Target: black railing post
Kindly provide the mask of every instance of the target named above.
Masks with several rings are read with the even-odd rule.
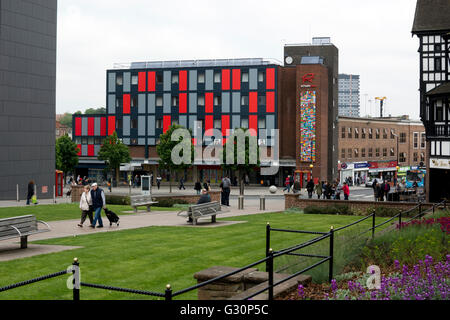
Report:
[[[422,202],[419,202],[419,218],[421,216],[422,208]]]
[[[73,300],[75,301],[79,301],[80,299],[80,276],[79,263],[77,258],[74,258],[73,265],[72,263],[73,282]]]
[[[270,245],[270,230],[271,230],[269,222],[267,222],[266,229],[266,257],[270,256],[269,255]],[[266,271],[268,272],[269,265],[268,264],[268,260],[266,260]]]
[[[171,301],[172,299],[172,292],[171,285],[169,284],[166,285],[165,296],[165,301]]]
[[[273,266],[273,251],[270,247],[268,254],[269,259],[267,260],[268,266],[269,267],[267,271],[268,273],[268,283],[269,287],[268,296],[268,300],[273,300],[274,293],[273,295],[274,290],[273,285],[274,281]]]
[[[372,239],[374,239],[375,227],[375,209],[372,214]]]
[[[329,256],[330,256],[329,263],[329,282],[331,283],[333,276],[333,259],[334,235],[334,229],[332,225],[330,228],[330,246],[329,251],[330,249]]]

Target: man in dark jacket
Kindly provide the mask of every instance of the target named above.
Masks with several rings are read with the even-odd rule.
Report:
[[[92,225],[90,226],[94,229],[98,220],[99,226],[98,224],[97,228],[102,228],[103,226],[103,222],[101,216],[101,210],[106,208],[106,204],[105,195],[102,189],[98,188],[97,182],[92,184],[91,196],[93,209],[95,213],[94,219]]]
[[[207,190],[206,189],[202,189],[202,194],[199,199],[197,203],[198,204],[206,203],[211,202],[211,198]],[[187,222],[193,222],[192,218],[190,215]]]
[[[312,199],[312,194],[314,190],[314,183],[312,179],[310,179],[306,186],[306,187],[308,194],[308,198]]]

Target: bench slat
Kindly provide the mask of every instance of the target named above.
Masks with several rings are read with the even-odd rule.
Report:
[[[34,216],[25,216],[27,217],[14,218],[0,219],[0,227],[2,226],[11,225],[15,225],[25,223],[29,223],[33,222],[36,223],[36,217]]]

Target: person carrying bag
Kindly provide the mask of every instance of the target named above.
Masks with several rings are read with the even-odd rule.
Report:
[[[91,226],[93,223],[93,209],[92,200],[90,192],[90,188],[89,185],[85,185],[87,186],[84,186],[84,191],[81,196],[80,201],[80,206],[79,206],[82,212],[81,215],[81,220],[79,224],[77,225],[82,228],[85,221],[87,215],[89,218]]]

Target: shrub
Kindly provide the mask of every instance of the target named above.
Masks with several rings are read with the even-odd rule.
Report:
[[[111,195],[107,195],[109,194],[105,195],[106,204],[117,205],[130,205],[130,198],[129,196]]]
[[[176,204],[188,204],[188,202],[186,200],[173,198],[157,198],[156,201],[158,201],[157,207],[172,207]]]
[[[336,204],[336,205],[321,207],[312,205],[308,206],[304,209],[304,213],[307,214],[327,214],[334,215],[332,214],[347,215],[353,215],[353,213],[348,205],[342,204]]]

